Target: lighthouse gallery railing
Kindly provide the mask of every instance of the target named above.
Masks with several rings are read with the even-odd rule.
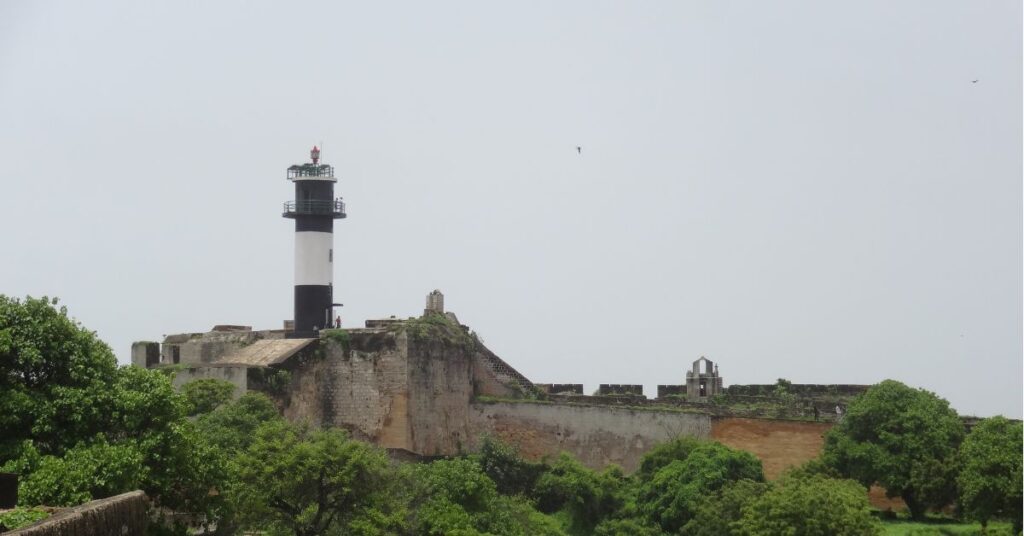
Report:
[[[332,201],[318,200],[301,200],[299,201],[291,201],[285,202],[283,207],[284,215],[318,215],[345,216],[345,205],[343,201],[339,200]]]

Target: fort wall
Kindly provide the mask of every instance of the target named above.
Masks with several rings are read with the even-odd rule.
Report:
[[[831,423],[762,419],[738,418],[714,418],[711,428],[710,438],[731,447],[740,449],[753,453],[763,461],[766,478],[774,479],[780,476],[788,468],[799,465],[818,456],[823,445],[823,434],[832,427]]]
[[[518,447],[522,455],[532,460],[556,456],[563,451],[571,453],[587,466],[599,470],[610,464],[617,464],[629,473],[636,470],[644,453],[654,446],[680,436],[708,438],[712,429],[710,417],[704,414],[649,410],[624,407],[538,403],[527,401],[478,401],[471,404],[470,445],[474,450],[483,436],[489,435]]]
[[[407,339],[404,334],[380,331],[356,330],[349,332],[348,344],[325,338],[317,350],[293,358],[280,367],[290,373],[289,385],[279,393],[274,393],[286,418],[295,421],[305,421],[315,425],[337,426],[347,429],[355,438],[373,442],[384,448],[412,449],[409,426],[408,411],[409,390],[408,383]]]
[[[451,455],[463,452],[470,438],[469,423],[470,402],[474,395],[474,367],[472,346],[459,344],[446,344],[443,340],[415,337],[410,340],[408,350],[408,389],[409,397],[408,414],[410,429],[411,450],[422,455],[431,456]],[[490,383],[498,384],[492,378]],[[478,378],[482,371],[477,371]]]

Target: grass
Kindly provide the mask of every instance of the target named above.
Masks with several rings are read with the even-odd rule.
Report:
[[[916,522],[908,519],[884,520],[882,535],[887,536],[968,536],[981,535],[981,525],[977,523],[963,523],[947,518],[930,518],[922,522]],[[988,536],[1000,536],[1013,534],[1011,524],[1007,522],[990,521],[988,525]]]

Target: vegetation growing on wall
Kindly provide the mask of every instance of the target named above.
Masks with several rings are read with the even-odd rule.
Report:
[[[49,513],[39,508],[31,508],[19,507],[6,511],[0,512],[0,533],[7,531],[16,529],[30,525],[38,521],[49,517]]]
[[[390,326],[389,330],[400,332],[404,331],[413,340],[418,342],[441,341],[446,345],[464,348],[468,350],[475,348],[476,343],[474,339],[464,328],[453,321],[448,316],[441,314],[428,314],[418,318],[413,318]]]
[[[291,374],[288,370],[276,368],[262,367],[252,367],[247,370],[247,378],[253,389],[263,391],[271,395],[279,395],[284,394],[291,381]]]
[[[321,330],[321,339],[338,345],[342,348],[345,355],[349,353],[351,346],[351,338],[350,334],[347,330],[340,328],[330,329]]]

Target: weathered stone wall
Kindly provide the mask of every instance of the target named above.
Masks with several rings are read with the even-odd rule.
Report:
[[[142,368],[147,368],[159,364],[160,360],[160,344],[156,342],[140,341],[133,343],[131,347],[131,364]]]
[[[637,468],[642,455],[655,445],[679,436],[706,438],[711,434],[711,417],[702,414],[617,407],[503,401],[499,402],[474,402],[471,407],[471,422],[472,448],[476,447],[483,436],[488,434],[518,447],[524,456],[533,459],[556,455],[562,451],[570,452],[589,467],[598,470],[613,462],[630,473]]]
[[[284,417],[296,421],[307,421],[317,425],[329,425],[346,428],[356,438],[373,442],[383,447],[412,450],[409,427],[408,344],[406,334],[371,330],[350,330],[347,348],[343,343],[324,339],[319,352],[298,356],[289,360],[284,367],[291,372],[290,386],[276,397],[282,403]]]
[[[184,368],[175,372],[173,382],[174,387],[179,390],[182,385],[194,380],[210,378],[229,382],[236,387],[233,395],[236,399],[244,394],[248,391],[247,373],[248,368],[243,366],[198,366],[194,367]]]
[[[687,385],[657,385],[657,397],[661,398],[673,396],[680,397],[684,397],[687,393]]]
[[[486,364],[486,357],[482,354],[478,352],[474,357],[474,361],[472,369],[473,375],[472,379],[474,391],[477,395],[502,398],[514,398],[521,395],[522,393],[512,388],[508,382],[502,381],[505,378],[499,378]]]
[[[146,533],[148,500],[142,491],[135,491],[108,498],[89,502],[83,505],[65,510],[37,523],[21,529],[5,533],[11,536],[142,536]]]
[[[597,393],[599,395],[622,395],[643,396],[643,386],[636,384],[600,384]]]
[[[227,330],[198,333],[175,334],[166,336],[160,348],[160,364],[203,364],[212,362],[232,351],[249,345],[258,340],[265,339],[277,339],[284,338],[285,334],[284,330],[269,330],[253,331],[245,329],[227,329]],[[232,328],[232,326],[217,326],[214,328]]]
[[[474,394],[473,348],[436,339],[413,339],[409,343],[408,359],[409,403],[408,409],[412,451],[428,456],[457,454],[465,450],[469,441],[469,406]]]
[[[764,465],[765,474],[768,479],[775,479],[788,468],[796,466],[818,456],[823,444],[823,435],[833,424],[823,423],[778,420],[738,418],[715,418],[712,422],[710,438],[731,447],[745,450],[754,454],[761,459]]]
[[[534,385],[541,393],[548,394],[563,394],[584,395],[584,389],[583,384],[535,384]]]
[[[797,396],[808,397],[827,396],[852,397],[859,395],[866,391],[871,386],[865,385],[843,384],[792,384],[787,387],[788,392]],[[730,395],[765,396],[771,396],[778,387],[774,384],[753,384],[741,385],[736,384],[728,386],[725,390]]]
[[[778,478],[788,469],[802,464],[819,456],[824,443],[824,433],[834,425],[830,423],[823,423],[762,419],[732,418],[715,418],[712,422],[710,438],[731,447],[744,450],[752,453],[762,460],[766,478],[770,480]],[[888,499],[883,488],[874,485],[869,491],[869,500],[875,508],[900,510],[906,507],[900,498]]]

